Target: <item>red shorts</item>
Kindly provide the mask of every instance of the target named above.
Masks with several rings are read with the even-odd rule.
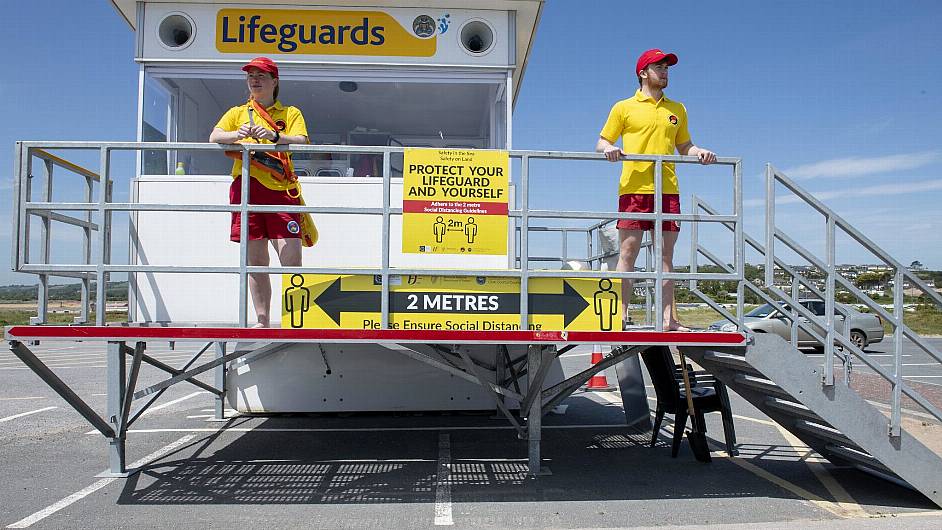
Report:
[[[626,194],[619,197],[619,212],[634,213],[654,213],[654,194]],[[616,223],[617,229],[638,230],[654,230],[654,221],[621,219]],[[662,213],[669,214],[680,214],[680,200],[678,194],[663,194],[662,199]],[[663,221],[662,226],[663,231],[679,232],[680,228],[679,223],[675,221]]]
[[[300,214],[294,213],[274,213],[257,212],[249,214],[249,223],[248,228],[249,240],[272,239],[285,239],[300,238]],[[279,205],[300,206],[299,199],[290,197],[286,191],[270,190],[253,177],[250,181],[250,204],[263,205]],[[236,242],[240,242],[241,218],[241,213],[233,212],[231,221],[230,240]],[[230,204],[241,204],[241,177],[237,177],[232,182],[229,192]]]

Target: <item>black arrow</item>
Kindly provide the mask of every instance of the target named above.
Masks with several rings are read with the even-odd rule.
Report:
[[[341,291],[341,281],[338,277],[328,288],[318,295],[314,302],[340,327],[340,313],[347,312],[379,312],[381,307],[381,291]]]
[[[570,323],[578,317],[585,309],[589,307],[589,303],[567,281],[563,280],[563,294],[548,294],[530,293],[529,300],[530,314],[546,315],[547,314],[563,314],[564,318],[564,327],[568,327]]]

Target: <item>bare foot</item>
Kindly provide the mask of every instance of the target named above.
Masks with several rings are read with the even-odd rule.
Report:
[[[252,329],[267,328],[270,326],[260,322],[252,326]]]
[[[692,330],[686,327],[677,321],[673,321],[665,326],[665,331],[690,332]]]

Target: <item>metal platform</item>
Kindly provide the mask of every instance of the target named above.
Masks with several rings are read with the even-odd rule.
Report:
[[[495,408],[514,426],[519,438],[529,440],[529,471],[535,475],[548,472],[540,464],[541,418],[600,371],[628,360],[634,361],[634,369],[641,375],[636,355],[648,347],[669,345],[684,346],[741,348],[752,341],[740,332],[667,332],[645,331],[599,332],[536,331],[457,331],[270,329],[187,327],[95,326],[13,326],[5,329],[5,337],[14,353],[32,370],[110,441],[110,474],[126,477],[125,449],[127,429],[172,385],[186,381],[216,395],[216,419],[224,419],[227,363],[239,358],[258,357],[288,344],[307,343],[327,345],[347,345],[364,344],[386,349],[479,385],[493,400]],[[100,416],[30,350],[27,343],[38,341],[99,341],[106,345],[108,364],[108,406],[107,419]],[[549,385],[547,376],[554,361],[565,352],[581,344],[603,344],[613,346],[600,362],[565,380]],[[179,341],[206,342],[205,346],[178,370],[145,354],[147,342]],[[169,378],[140,390],[136,388],[142,362],[169,373]],[[193,377],[214,369],[214,387]],[[197,360],[210,349],[214,350],[213,359],[193,367]],[[510,348],[526,351],[513,360]],[[643,419],[648,420],[647,406],[642,395]],[[508,400],[519,406],[519,414],[512,413]],[[131,411],[132,402],[145,398],[142,405]],[[482,351],[495,363],[481,362]],[[626,384],[641,384],[639,377]],[[229,343],[236,343],[232,351],[228,351]]]

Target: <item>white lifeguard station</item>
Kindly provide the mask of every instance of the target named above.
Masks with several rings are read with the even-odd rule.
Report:
[[[18,142],[15,161],[13,270],[39,275],[39,313],[30,326],[11,326],[4,331],[12,352],[109,440],[111,473],[127,474],[124,451],[128,428],[172,385],[186,382],[214,394],[216,418],[224,417],[224,399],[241,412],[456,410],[496,408],[527,442],[530,473],[541,473],[541,417],[603,369],[620,365],[619,382],[628,425],[650,421],[637,355],[674,345],[829,460],[910,484],[942,507],[942,458],[902,426],[901,409],[904,394],[938,420],[942,410],[902,379],[903,336],[939,362],[942,353],[904,324],[902,289],[897,291],[891,313],[835,270],[835,236],[848,235],[895,271],[896,286],[910,281],[941,307],[942,296],[810,194],[768,165],[764,244],[744,234],[741,160],[721,157],[716,163],[732,169],[733,212],[723,214],[695,196],[686,214],[652,213],[536,210],[528,205],[531,160],[603,161],[597,153],[513,150],[511,116],[543,5],[541,0],[445,1],[334,1],[326,5],[204,1],[176,2],[112,0],[137,34],[135,59],[139,65],[138,142]],[[403,184],[415,147],[458,158],[500,154],[513,172],[496,235],[505,236],[506,252],[424,254],[402,244],[410,233]],[[246,246],[228,242],[230,213],[264,211],[265,205],[228,205],[230,149],[247,161],[252,151],[291,150],[308,205],[285,211],[313,213],[321,232],[321,243],[304,253],[304,267],[248,267]],[[247,98],[241,65],[258,55],[273,57],[280,65],[280,99],[303,110],[314,146],[222,146],[205,142],[222,112]],[[664,332],[662,324],[625,331],[612,327],[613,281],[644,280],[660,308],[664,280],[689,281],[689,291],[732,323],[729,331]],[[593,235],[615,218],[654,220],[651,255],[661,253],[663,220],[692,223],[689,270],[666,272],[658,258],[645,271],[600,271],[603,255],[592,252]],[[279,329],[249,329],[248,274],[271,274],[276,286],[282,275],[326,275],[332,277],[318,293],[324,326],[284,325]],[[32,341],[100,341],[108,350],[108,414],[101,416],[29,349]],[[587,271],[539,269],[528,240],[539,219],[595,222],[588,229]],[[894,371],[849,340],[835,301],[835,288],[843,288],[894,327]],[[776,188],[783,188],[826,218],[826,258],[815,256],[776,225]],[[743,305],[746,293],[772,305],[791,326],[793,340],[800,329],[822,343],[823,362],[812,360],[780,337],[746,332]],[[82,281],[84,309],[77,326],[46,326],[49,278],[74,277]],[[458,312],[443,296],[474,316],[463,323],[501,320],[502,328],[405,328],[391,315],[414,312],[409,298],[431,300],[424,312]],[[109,275],[128,273],[131,299],[128,321],[108,326],[102,310],[88,326],[92,280],[97,304],[102,309]],[[892,388],[889,418],[848,385],[855,359],[865,363]],[[206,345],[179,369],[145,354],[150,341],[193,341]],[[604,359],[576,374],[562,374],[557,358],[574,347],[596,344],[613,346]],[[82,230],[82,256],[69,264],[52,260],[54,224]],[[128,203],[115,200],[111,156],[121,151],[137,154]],[[733,232],[732,261],[727,262],[698,241],[697,223],[712,223]],[[736,314],[696,288],[699,280],[734,282],[737,296]],[[53,171],[84,181],[84,200],[65,202],[53,193]],[[128,260],[112,259],[115,212],[129,216]],[[796,254],[827,276],[823,290],[784,260],[782,250]],[[93,149],[101,162],[96,173],[49,152]],[[746,280],[744,254],[749,247],[764,259],[765,286]],[[696,157],[626,154],[624,159],[652,162],[658,177],[665,163],[694,164]],[[169,374],[167,380],[136,389],[142,362]],[[826,315],[815,315],[798,302],[801,289],[823,299]],[[339,315],[365,312],[374,316],[348,326]],[[213,385],[193,378],[213,369]],[[358,289],[342,283],[347,276],[360,278]],[[720,272],[698,270],[702,258]],[[791,282],[791,291],[776,282],[776,273]],[[209,350],[215,358],[193,366]],[[843,381],[835,377],[835,361],[843,371]],[[410,285],[434,285],[422,293]],[[275,316],[283,297],[274,297]]]
[[[506,149],[511,148],[513,96],[519,89],[543,4],[541,0],[473,2],[341,1],[315,7],[282,0],[261,5],[247,2],[114,2],[121,14],[138,33],[136,59],[140,66],[139,107],[139,142],[205,142],[214,124],[227,108],[244,103],[247,96],[241,65],[259,54],[273,57],[280,66],[280,101],[301,109],[314,145],[437,147],[467,149]],[[238,277],[153,273],[133,278],[131,320],[142,322],[238,323]],[[137,264],[190,266],[238,262],[238,246],[226,241],[226,215],[156,212],[137,215],[135,257]],[[134,187],[135,202],[226,204],[231,160],[215,152],[145,151]],[[345,153],[300,153],[293,156],[308,205],[377,209],[383,206],[382,156]],[[303,262],[324,267],[371,267],[380,266],[382,226],[377,216],[316,215],[322,239],[316,247],[305,250]],[[442,256],[434,266],[485,269],[509,267],[510,256]],[[402,154],[391,157],[392,205],[401,200]],[[392,252],[390,266],[427,266],[429,262]],[[280,297],[274,297],[274,326],[280,317]],[[398,218],[393,219],[390,234],[402,233]],[[188,233],[185,245],[167,234]],[[173,175],[179,161],[185,169],[185,178]]]
[[[227,108],[244,103],[247,93],[240,65],[261,54],[275,59],[280,69],[280,101],[301,108],[313,144],[332,146],[397,146],[458,149],[510,149],[514,95],[520,86],[543,4],[542,0],[474,2],[344,1],[315,6],[281,1],[262,6],[246,2],[114,2],[138,34],[136,59],[140,65],[139,141],[150,142],[205,142],[213,125]],[[489,396],[474,382],[454,382],[452,377],[422,363],[406,361],[379,347],[334,356],[322,347],[312,356],[310,346],[282,345],[242,359],[230,372],[228,397],[233,407],[241,412],[479,409],[494,406]],[[384,235],[390,234],[389,267],[503,269],[512,266],[513,255],[411,255],[400,252],[401,217],[392,217],[386,233],[379,215],[315,214],[321,241],[303,252],[304,265],[339,269],[381,267]],[[239,276],[148,272],[131,275],[130,320],[139,323],[230,325],[239,322]],[[163,211],[137,213],[133,228],[132,259],[138,265],[185,267],[239,262],[239,246],[227,241],[228,215]],[[144,151],[133,187],[133,202],[226,204],[231,160],[216,152]],[[307,205],[349,209],[384,208],[383,155],[335,152],[294,154]],[[390,156],[389,205],[401,204],[403,155]],[[281,317],[280,275],[273,275],[272,321],[276,327]],[[172,174],[180,162],[187,175]],[[405,387],[422,388],[422,392],[402,392]]]

